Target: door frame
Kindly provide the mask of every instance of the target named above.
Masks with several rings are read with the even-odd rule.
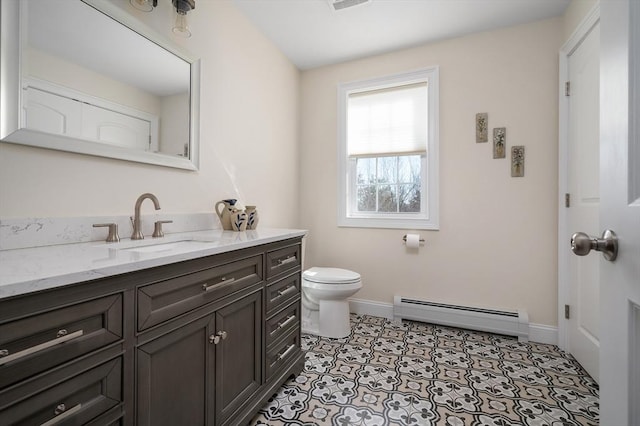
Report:
[[[582,42],[600,19],[600,5],[598,2],[589,12],[561,48],[559,54],[559,140],[558,163],[558,277],[558,335],[557,344],[564,352],[569,350],[569,335],[568,322],[564,317],[564,306],[570,302],[569,266],[570,243],[564,236],[569,232],[567,222],[567,210],[565,206],[565,195],[568,191],[568,167],[569,161],[568,146],[569,124],[569,97],[565,96],[565,83],[569,78],[569,58]]]

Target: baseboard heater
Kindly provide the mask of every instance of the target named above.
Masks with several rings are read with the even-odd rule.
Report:
[[[483,331],[518,337],[519,341],[528,341],[529,333],[529,326],[528,315],[526,311],[507,311],[438,303],[399,296],[394,296],[393,314],[395,320],[399,321],[405,319],[474,330]]]

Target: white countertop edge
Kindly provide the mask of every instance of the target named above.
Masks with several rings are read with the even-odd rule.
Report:
[[[137,241],[123,240],[119,243],[92,242],[0,251],[0,299],[16,296],[24,294],[107,277],[179,262],[275,242],[306,235],[307,230],[266,228],[257,230],[240,232],[215,230],[168,234],[162,240],[148,239]],[[174,251],[170,250],[157,253],[136,253],[120,247],[141,246],[186,241],[191,240],[199,241],[195,248],[184,248]],[[200,243],[200,239],[210,242],[210,247]]]

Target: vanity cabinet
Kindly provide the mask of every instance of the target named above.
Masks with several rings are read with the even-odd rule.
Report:
[[[302,370],[304,357],[300,344],[300,237],[275,242],[34,293],[0,299],[0,425],[82,424],[95,425],[242,425],[247,423],[288,378]]]
[[[171,426],[181,424],[197,425],[212,424],[224,424],[234,412],[254,394],[260,386],[262,368],[261,355],[262,286],[252,286],[250,294],[242,294],[226,299],[221,307],[206,315],[139,346],[136,351],[137,365],[137,388],[138,426]]]

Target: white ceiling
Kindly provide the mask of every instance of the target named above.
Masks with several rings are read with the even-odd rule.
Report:
[[[375,0],[335,12],[327,0],[231,0],[299,69],[308,69],[418,45],[424,43],[548,18],[562,14],[571,0]]]

